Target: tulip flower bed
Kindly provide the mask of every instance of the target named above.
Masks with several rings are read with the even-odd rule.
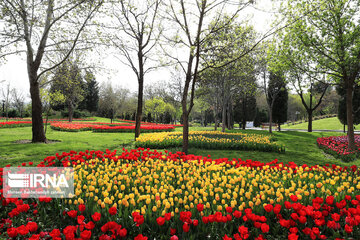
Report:
[[[8,128],[25,127],[30,126],[32,125],[32,121],[8,121],[6,122],[0,122],[0,129],[3,128]]]
[[[349,151],[348,146],[348,140],[347,136],[335,136],[318,138],[317,141],[318,146],[326,152],[335,156],[341,159],[346,162],[349,162],[354,160],[359,156],[360,148],[360,137],[359,135],[355,135],[355,141],[357,150],[353,151]]]
[[[123,149],[123,153],[94,151],[77,152],[73,151],[46,157],[38,167],[47,166],[73,166],[75,173],[75,197],[71,199],[3,199],[1,195],[0,230],[0,239],[172,239],[261,239],[360,239],[360,175],[357,167],[345,168],[334,166],[299,166],[294,163],[284,164],[274,161],[266,164],[255,161],[237,159],[229,160],[225,158],[215,160],[205,157],[166,152],[165,154],[144,149],[128,150]]]
[[[92,128],[93,132],[133,132],[135,131],[135,127],[134,125],[132,126],[95,126]],[[175,129],[174,126],[170,125],[141,125],[141,127],[140,127],[142,132],[155,132],[172,131]]]
[[[225,133],[218,131],[191,131],[189,134],[189,146],[192,147],[206,149],[225,149],[248,150],[253,150],[269,152],[285,152],[285,147],[271,141],[270,137],[268,136],[257,134],[233,133]],[[182,133],[178,132],[171,133],[165,132],[166,133],[147,134],[143,134],[137,139],[135,144],[137,147],[152,148],[163,148],[178,147],[182,146]]]
[[[73,118],[73,121],[93,121],[96,119],[94,118]],[[67,118],[63,118],[59,119],[48,119],[48,121],[69,121],[69,119]]]
[[[13,121],[9,121],[1,122],[0,120],[0,128],[8,128],[25,127],[32,126],[32,121],[27,119],[16,118],[10,120],[12,120]],[[53,122],[57,123],[59,121],[64,121],[68,119],[49,119],[48,122]],[[74,121],[87,121],[92,120],[94,119],[74,119]],[[69,126],[68,131],[75,131],[76,127],[70,127]],[[60,128],[57,128],[57,130],[60,130]],[[15,119],[17,120],[15,121],[14,121]],[[81,128],[80,128],[81,130],[83,129]],[[44,122],[45,124],[45,119]],[[5,119],[4,117],[3,119]],[[64,124],[66,124],[65,122]]]
[[[133,120],[127,120],[123,119],[119,119],[116,121],[126,122],[134,124],[137,123]],[[159,123],[143,122],[141,122],[141,124],[152,125],[159,125]],[[176,127],[181,127],[184,125],[180,124],[163,124],[166,125],[170,125]]]
[[[135,128],[134,124],[128,123],[103,123],[99,122],[89,123],[69,123],[55,122],[50,125],[52,129],[60,131],[76,132],[81,131],[87,131],[91,130],[94,132],[134,132]],[[155,124],[147,125],[142,123],[141,128],[141,132],[151,132],[172,131],[175,129],[172,125]]]

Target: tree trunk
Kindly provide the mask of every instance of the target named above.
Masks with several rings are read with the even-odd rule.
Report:
[[[281,129],[281,125],[282,124],[278,123],[278,130],[280,133]]]
[[[201,118],[201,125],[202,127],[205,126],[205,119],[204,121],[205,118],[203,112],[202,111],[200,112]]]
[[[346,126],[347,125],[343,124],[343,132],[346,133]]]
[[[312,85],[311,83],[310,94],[310,102],[308,110],[308,132],[312,132],[312,116],[313,112],[312,101],[313,96],[312,98]]]
[[[232,108],[230,101],[228,101],[227,108],[227,127],[230,131],[232,129],[231,116],[231,106]]]
[[[46,111],[46,115],[45,128],[44,132],[46,136],[47,129],[48,121],[48,120],[50,112],[50,105]]]
[[[8,106],[9,104],[7,100],[5,111],[6,111],[6,120],[7,122],[9,117],[8,116]]]
[[[144,81],[143,77],[141,77],[138,82],[139,83],[138,92],[137,112],[136,115],[135,133],[135,140],[140,136],[141,120],[142,116],[143,100],[143,87]]]
[[[188,154],[188,147],[189,143],[188,139],[189,133],[189,127],[188,116],[186,111],[183,111],[182,117],[183,121],[183,142],[182,151],[186,154]],[[185,107],[183,104],[183,109],[186,109],[186,101],[185,103]]]
[[[222,132],[225,132],[226,122],[226,104],[223,103],[222,112]]]
[[[42,105],[41,101],[40,96],[39,84],[36,78],[36,76],[32,75],[34,76],[29,76],[30,84],[30,93],[32,101],[32,142],[46,142],[46,136],[45,136],[43,120],[42,115]]]
[[[312,123],[313,115],[313,111],[309,110],[308,113],[308,132],[312,132]]]
[[[247,117],[246,112],[246,103],[245,98],[244,96],[242,103],[242,114],[243,112],[242,116],[243,114],[242,125],[242,129],[245,130],[246,128],[246,121]]]
[[[349,83],[347,87],[346,98],[347,117],[348,134],[348,142],[349,150],[352,151],[356,149],[355,146],[354,125],[353,127],[353,106],[352,102],[353,88],[353,84],[351,84]]]
[[[71,102],[68,104],[68,113],[69,117],[68,115],[69,119],[70,124],[73,120],[73,106]]]
[[[272,118],[273,120],[272,112],[272,108],[273,107],[269,106],[269,133],[272,133]]]
[[[217,131],[217,127],[218,121],[216,110],[214,110],[214,124],[215,122],[214,130]]]

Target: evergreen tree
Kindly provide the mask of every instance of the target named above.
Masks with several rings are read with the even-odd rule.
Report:
[[[82,109],[86,109],[90,112],[95,112],[98,110],[99,102],[99,87],[98,82],[97,82],[93,73],[89,71],[86,71],[85,76],[86,86],[84,99],[82,103]]]
[[[288,92],[286,87],[286,83],[284,78],[283,75],[277,74],[275,74],[271,72],[270,74],[268,92],[269,92],[268,97],[270,101],[274,100],[271,98],[275,97],[272,109],[272,116],[273,122],[277,123],[279,131],[280,131],[280,124],[281,124],[287,121],[287,114],[288,96]]]

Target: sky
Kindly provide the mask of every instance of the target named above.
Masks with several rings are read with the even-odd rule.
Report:
[[[134,93],[138,87],[136,76],[130,68],[122,63],[112,55],[104,54],[99,56],[102,67],[107,68],[107,71],[97,71],[96,75],[96,79],[100,84],[103,82],[110,82],[115,86],[120,86],[128,88]],[[27,101],[30,101],[29,86],[29,81],[27,76],[27,72],[25,56],[12,55],[8,57],[6,62],[0,62],[0,82],[3,87],[4,85],[3,79],[6,83],[10,83],[11,87],[20,90],[26,97]],[[241,12],[240,19],[248,19],[257,32],[264,33],[271,29],[271,23],[274,18],[275,5],[274,0],[258,0],[254,6],[247,8]],[[161,69],[149,73],[146,77],[145,81],[145,85],[154,83],[158,81],[165,81],[170,78],[170,71],[167,69]],[[1,91],[0,92],[0,98],[2,98]]]

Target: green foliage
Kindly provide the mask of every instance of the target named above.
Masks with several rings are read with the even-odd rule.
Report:
[[[254,121],[254,127],[260,127],[261,125],[261,123],[268,122],[268,116],[267,111],[263,109],[261,110],[258,109],[260,108],[256,108],[255,116]]]
[[[360,50],[360,30],[359,21],[357,16],[360,2],[356,0],[332,0],[328,1],[320,0],[309,1],[305,0],[298,1],[288,0],[283,6],[282,11],[285,16],[288,23],[293,23],[290,27],[286,28],[283,34],[284,41],[283,44],[288,45],[283,49],[287,49],[288,53],[294,55],[293,59],[304,63],[309,62],[306,69],[315,72],[320,72],[327,73],[327,79],[332,81],[339,82],[348,74],[354,74],[359,73],[360,69],[356,66],[360,56],[357,54]]]
[[[174,106],[170,103],[165,103],[164,99],[160,97],[155,97],[153,98],[145,101],[145,114],[147,114],[147,121],[152,121],[165,123],[169,123],[173,121],[174,118],[175,120],[176,114],[176,110]]]
[[[270,102],[274,100],[273,108],[272,109],[273,121],[279,124],[283,123],[287,121],[287,112],[288,96],[288,92],[286,87],[286,83],[284,77],[280,72],[276,74],[272,72],[270,72],[269,82],[268,93],[268,97],[270,101]]]
[[[81,111],[77,109],[75,109],[73,113],[73,117],[76,118],[86,118],[91,117],[91,114],[87,111]],[[64,117],[69,117],[69,112],[66,110],[65,110],[61,112],[61,116]]]
[[[79,108],[81,109],[85,109],[90,112],[95,112],[98,110],[99,100],[99,87],[98,82],[97,82],[93,73],[89,71],[86,71],[85,74],[84,78],[85,82],[85,92],[83,101],[80,104]]]
[[[252,98],[257,89],[255,72],[255,55],[251,53],[245,54],[254,45],[255,41],[256,33],[252,26],[249,26],[230,20],[228,16],[224,16],[220,21],[216,23],[219,29],[217,33],[208,38],[206,49],[204,56],[205,61],[203,65],[203,69],[200,75],[200,86],[197,91],[197,95],[201,95],[202,101],[210,105],[214,112],[214,116],[217,118],[221,111],[226,109],[224,123],[228,128],[232,128],[233,122],[233,118],[238,122],[249,119],[253,120],[253,113],[248,114],[251,116],[245,116],[246,111],[241,110],[238,105],[244,103],[246,108],[254,110]],[[215,23],[213,22],[210,25],[211,28]]]
[[[346,90],[341,86],[343,85],[339,85],[336,89],[339,95],[341,96],[339,100],[338,113],[338,118],[342,124],[347,125],[346,103]],[[357,84],[354,88],[353,97],[352,96],[353,106],[353,118],[354,124],[360,124],[360,86],[358,85]]]
[[[44,88],[41,88],[40,91],[40,95],[43,106],[45,106],[47,109],[47,106],[51,106],[62,105],[65,103],[66,99],[65,97],[60,90],[56,90],[54,89],[51,93],[48,89]]]
[[[234,121],[238,123],[246,124],[246,121],[253,121],[255,117],[257,108],[256,107],[256,100],[255,96],[251,94],[252,95],[249,95],[241,96],[235,100],[234,111],[233,109],[234,115]]]
[[[58,104],[58,101],[53,101],[56,103],[51,106],[56,110],[64,109],[62,107],[67,107],[71,111],[76,108],[79,103],[84,99],[84,93],[85,95],[84,88],[85,84],[82,77],[80,69],[75,62],[67,61],[59,67],[53,76],[51,84],[50,93],[54,94],[57,92],[63,95],[64,99],[63,104]],[[56,95],[51,95],[54,97]]]
[[[114,88],[109,82],[101,85],[100,90],[99,99],[99,103],[98,112],[99,116],[110,118],[112,119],[116,117],[119,112],[130,114],[130,112],[135,111],[135,106],[136,106],[134,102],[132,102],[133,98],[128,98],[129,90],[124,88]],[[125,119],[131,119],[129,118],[125,117]]]

